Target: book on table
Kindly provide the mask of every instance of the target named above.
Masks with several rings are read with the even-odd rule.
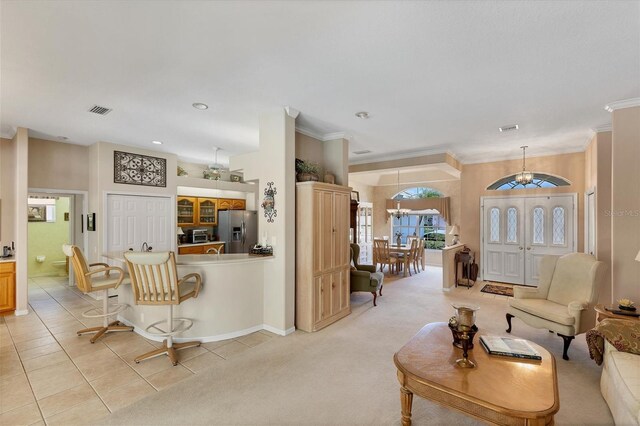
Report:
[[[486,335],[480,336],[480,341],[482,345],[489,354],[502,356],[540,360],[542,359],[541,355],[525,340],[516,338]]]

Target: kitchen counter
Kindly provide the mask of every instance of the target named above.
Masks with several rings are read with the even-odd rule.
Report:
[[[184,247],[199,246],[215,244],[226,244],[226,242],[224,241],[209,241],[211,242],[195,243],[188,243],[178,244],[178,247]]]
[[[194,340],[209,342],[223,340],[238,337],[264,329],[284,336],[285,331],[272,328],[264,325],[265,276],[264,265],[273,260],[273,256],[264,257],[251,255],[246,254],[200,254],[176,255],[178,277],[182,277],[190,273],[198,273],[202,278],[202,288],[198,297],[174,306],[174,317],[191,318],[194,322],[192,328],[178,335],[175,342]],[[117,290],[119,302],[130,306],[118,316],[118,320],[133,326],[135,332],[146,338],[160,342],[163,338],[146,332],[146,327],[155,322],[166,319],[167,311],[166,307],[142,305],[136,305],[130,285],[121,285]],[[112,252],[102,254],[107,263],[127,269],[122,252]]]
[[[15,262],[16,260],[15,256],[11,256],[13,257],[4,258],[0,258],[0,263]]]

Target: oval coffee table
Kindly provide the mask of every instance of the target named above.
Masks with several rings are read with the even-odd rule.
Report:
[[[417,395],[491,423],[505,425],[553,425],[553,418],[559,407],[556,367],[554,356],[537,344],[529,342],[542,357],[541,361],[490,355],[482,347],[478,340],[480,333],[474,339],[474,349],[469,351],[469,357],[476,364],[475,368],[461,368],[457,366],[456,359],[462,358],[462,350],[452,346],[452,335],[446,323],[433,323],[425,326],[395,354],[394,359],[401,388],[402,425],[411,426],[411,411],[413,394]]]

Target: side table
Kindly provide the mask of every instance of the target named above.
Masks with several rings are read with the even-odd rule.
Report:
[[[628,315],[622,315],[616,314],[605,309],[609,308],[613,309],[618,307],[615,305],[611,305],[597,304],[594,308],[596,312],[596,325],[604,319],[608,318],[612,318],[630,320],[640,321],[640,316]],[[634,312],[639,313],[638,310]]]

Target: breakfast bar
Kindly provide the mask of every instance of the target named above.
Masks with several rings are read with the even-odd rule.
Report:
[[[203,284],[199,296],[174,307],[174,316],[188,318],[193,321],[193,327],[182,333],[174,340],[177,342],[197,339],[203,342],[219,341],[248,334],[264,329],[278,333],[280,332],[264,325],[264,263],[273,261],[273,256],[255,256],[239,254],[218,254],[180,255],[176,257],[177,270],[179,278],[193,272],[201,275]],[[166,310],[153,306],[135,305],[131,286],[127,283],[117,288],[118,302],[128,304],[129,308],[120,314],[118,320],[135,327],[135,332],[149,339],[162,340],[144,330],[148,325],[166,318]],[[122,253],[113,252],[103,255],[109,264],[127,269]]]

